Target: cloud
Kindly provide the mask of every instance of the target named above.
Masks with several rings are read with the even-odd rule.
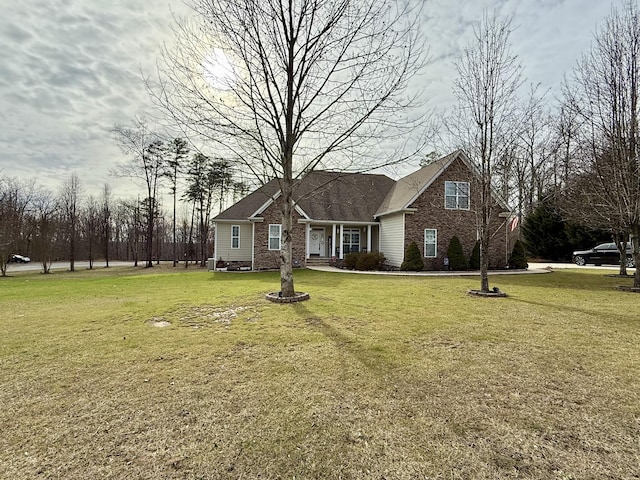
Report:
[[[55,189],[72,172],[78,173],[87,186],[99,187],[106,182],[117,183],[109,174],[109,169],[124,158],[108,132],[114,124],[129,124],[135,116],[152,116],[154,111],[141,80],[141,72],[152,75],[163,42],[171,40],[170,24],[172,8],[179,16],[188,13],[181,0],[0,0],[0,36],[3,46],[0,50],[0,116],[3,126],[0,130],[0,170],[31,177]],[[580,55],[588,49],[597,24],[602,22],[611,9],[608,2],[576,0],[507,0],[479,2],[475,0],[429,0],[422,12],[421,28],[429,47],[432,60],[420,77],[425,86],[429,106],[444,109],[453,104],[452,83],[456,74],[453,63],[461,48],[472,40],[473,28],[481,17],[484,8],[514,17],[513,50],[520,57],[528,81],[541,84],[557,93],[563,73],[571,70]]]
[[[169,32],[170,8],[166,1],[116,1],[62,0],[18,2],[11,0],[0,0],[4,18],[0,23],[0,33],[4,46],[0,54],[0,111],[6,121],[0,134],[0,169],[37,177],[54,186],[68,173],[76,169],[86,183],[99,184],[112,180],[108,174],[109,166],[123,158],[107,132],[116,123],[128,124],[137,115],[147,115],[154,110],[141,80],[141,69],[149,73]],[[177,0],[173,8],[181,9],[181,3]]]

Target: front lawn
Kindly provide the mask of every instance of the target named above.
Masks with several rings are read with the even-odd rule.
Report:
[[[168,268],[152,269],[114,268],[87,272],[19,275],[0,279],[0,477],[15,479],[422,479],[516,478],[523,479],[636,479],[640,470],[640,296],[614,289],[632,281],[606,277],[600,272],[569,271],[540,275],[490,277],[492,283],[510,295],[504,299],[469,298],[465,290],[479,287],[478,278],[392,277],[296,271],[296,289],[311,292],[311,301],[282,306],[265,301],[264,293],[278,289],[278,273],[218,273]]]

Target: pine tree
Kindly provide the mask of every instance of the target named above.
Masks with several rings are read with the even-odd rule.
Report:
[[[424,263],[421,254],[417,245],[415,242],[411,242],[411,243],[406,250],[404,260],[401,266],[401,270],[406,271],[421,271],[424,267]]]
[[[449,260],[449,268],[455,271],[466,270],[470,267],[464,254],[462,246],[457,236],[454,236],[450,241],[447,251],[447,256]]]
[[[517,240],[514,245],[511,255],[508,262],[508,267],[511,269],[524,269],[528,268],[528,265],[526,255],[526,251],[523,242]]]
[[[475,270],[479,270],[480,268],[480,243],[478,240],[475,244],[470,257],[469,263],[470,269]]]

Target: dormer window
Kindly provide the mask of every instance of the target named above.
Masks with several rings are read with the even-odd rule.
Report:
[[[455,209],[468,210],[470,205],[469,193],[470,191],[469,182],[445,181],[445,209]]]

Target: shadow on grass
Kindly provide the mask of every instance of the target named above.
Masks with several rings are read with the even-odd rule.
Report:
[[[381,380],[385,379],[398,365],[393,361],[392,352],[389,347],[381,344],[368,344],[356,335],[350,335],[335,326],[331,322],[313,315],[302,302],[292,306],[298,317],[302,321],[313,331],[322,335],[332,343],[337,350],[353,359],[371,375]],[[338,319],[334,319],[335,324],[340,321]]]
[[[566,289],[584,291],[592,291],[600,293],[605,292],[613,292],[616,287],[627,280],[632,283],[634,278],[630,277],[628,279],[603,275],[599,272],[591,273],[586,273],[571,271],[555,271],[547,275],[510,275],[489,277],[492,284],[498,284],[508,286],[515,286],[560,289]]]
[[[593,309],[581,308],[561,303],[554,303],[530,300],[527,299],[510,296],[509,299],[516,302],[539,307],[553,308],[559,311],[578,313],[585,316],[590,316],[601,320],[603,316],[603,312]],[[640,323],[640,320],[636,312],[631,312],[628,314],[621,312],[614,314],[607,313],[607,321],[615,320],[623,322],[636,323]]]

